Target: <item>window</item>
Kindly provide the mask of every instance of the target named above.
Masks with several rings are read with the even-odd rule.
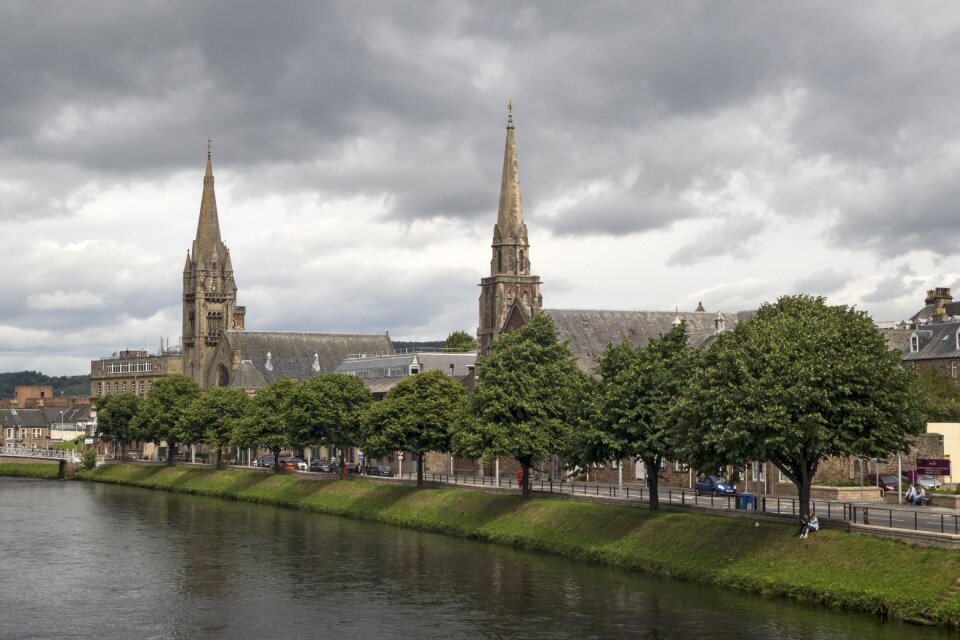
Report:
[[[790,479],[786,477],[782,471],[778,469],[778,482],[781,483],[791,483]]]
[[[139,386],[139,395],[143,395],[144,393],[144,382],[142,381],[140,381]]]
[[[103,386],[102,382],[97,384],[97,395],[98,397],[102,397],[103,393]]]
[[[766,465],[762,462],[755,462],[751,464],[752,470],[751,478],[753,481],[766,482],[765,473]]]
[[[675,472],[685,472],[689,470],[689,466],[685,463],[680,462],[675,460],[674,467]]]
[[[910,336],[910,353],[917,353],[919,350],[919,337],[916,333]]]

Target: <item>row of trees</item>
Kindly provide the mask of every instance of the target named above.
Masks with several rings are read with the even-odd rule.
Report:
[[[270,446],[278,463],[280,450],[323,443],[342,448],[357,446],[373,457],[402,449],[418,457],[419,483],[423,482],[423,457],[430,450],[474,458],[515,458],[523,469],[523,496],[530,495],[530,469],[537,461],[559,455],[568,466],[584,466],[616,459],[636,459],[646,465],[652,508],[656,510],[658,473],[664,460],[676,460],[706,471],[768,459],[797,485],[802,509],[809,510],[810,483],[822,459],[838,455],[875,456],[906,448],[906,437],[924,428],[913,370],[904,368],[869,319],[852,308],[826,305],[824,299],[795,295],[761,307],[754,317],[715,337],[706,348],[692,349],[683,323],[648,344],[636,347],[628,341],[610,345],[599,358],[593,377],[580,371],[567,345],[558,340],[553,322],[542,313],[518,331],[500,337],[480,364],[479,384],[469,397],[459,383],[437,371],[404,378],[382,401],[374,404],[358,378],[330,373],[302,382],[282,378],[250,398],[238,389],[213,389],[202,394],[187,378],[173,377],[158,381],[144,403],[127,393],[109,397],[98,411],[101,434],[107,439],[207,443],[219,452],[229,444],[245,447]]]

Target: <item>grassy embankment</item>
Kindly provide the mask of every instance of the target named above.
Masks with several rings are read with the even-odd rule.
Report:
[[[58,475],[58,464],[54,463],[0,463],[0,476],[13,477],[20,477],[46,479],[57,479]]]
[[[458,489],[417,489],[404,485],[367,481],[320,481],[284,475],[128,464],[108,466],[78,475],[90,480],[277,505],[303,510],[370,520],[576,558],[602,564],[740,589],[898,617],[928,620],[954,626],[960,626],[960,554],[943,549],[915,547],[885,539],[825,530],[804,541],[797,540],[794,526],[695,513],[652,513],[642,508],[555,499],[520,500],[517,496]]]

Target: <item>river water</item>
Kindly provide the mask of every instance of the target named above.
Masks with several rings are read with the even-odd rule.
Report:
[[[872,617],[741,594],[387,526],[276,508],[108,485],[0,478],[0,638],[230,638],[324,638],[380,640],[394,638],[657,638],[764,639],[921,638],[946,637],[946,632],[880,622]]]

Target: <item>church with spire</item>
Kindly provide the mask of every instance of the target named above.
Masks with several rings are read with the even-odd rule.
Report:
[[[497,221],[493,230],[492,253],[489,276],[481,279],[480,285],[478,338],[479,354],[487,354],[498,335],[521,328],[534,314],[543,313],[551,318],[556,326],[559,338],[568,343],[582,370],[592,371],[595,360],[609,344],[628,339],[635,345],[641,345],[667,332],[676,324],[685,323],[691,345],[703,346],[721,332],[730,329],[752,312],[708,313],[701,304],[693,311],[659,311],[575,309],[543,309],[540,277],[531,273],[530,246],[523,211],[512,106],[509,102],[505,149]]]
[[[203,388],[214,386],[226,386],[229,382],[228,370],[212,371],[210,366],[215,353],[227,330],[244,331],[245,307],[237,306],[237,290],[229,248],[222,242],[215,194],[211,152],[208,148],[196,237],[187,253],[183,274],[182,334],[183,372]]]
[[[477,333],[479,354],[487,354],[493,342],[502,333],[523,325],[542,308],[539,276],[531,274],[530,251],[527,228],[524,222],[514,126],[512,116],[512,101],[508,105],[508,117],[500,196],[497,221],[493,230],[490,276],[481,279],[480,308],[480,320]]]

